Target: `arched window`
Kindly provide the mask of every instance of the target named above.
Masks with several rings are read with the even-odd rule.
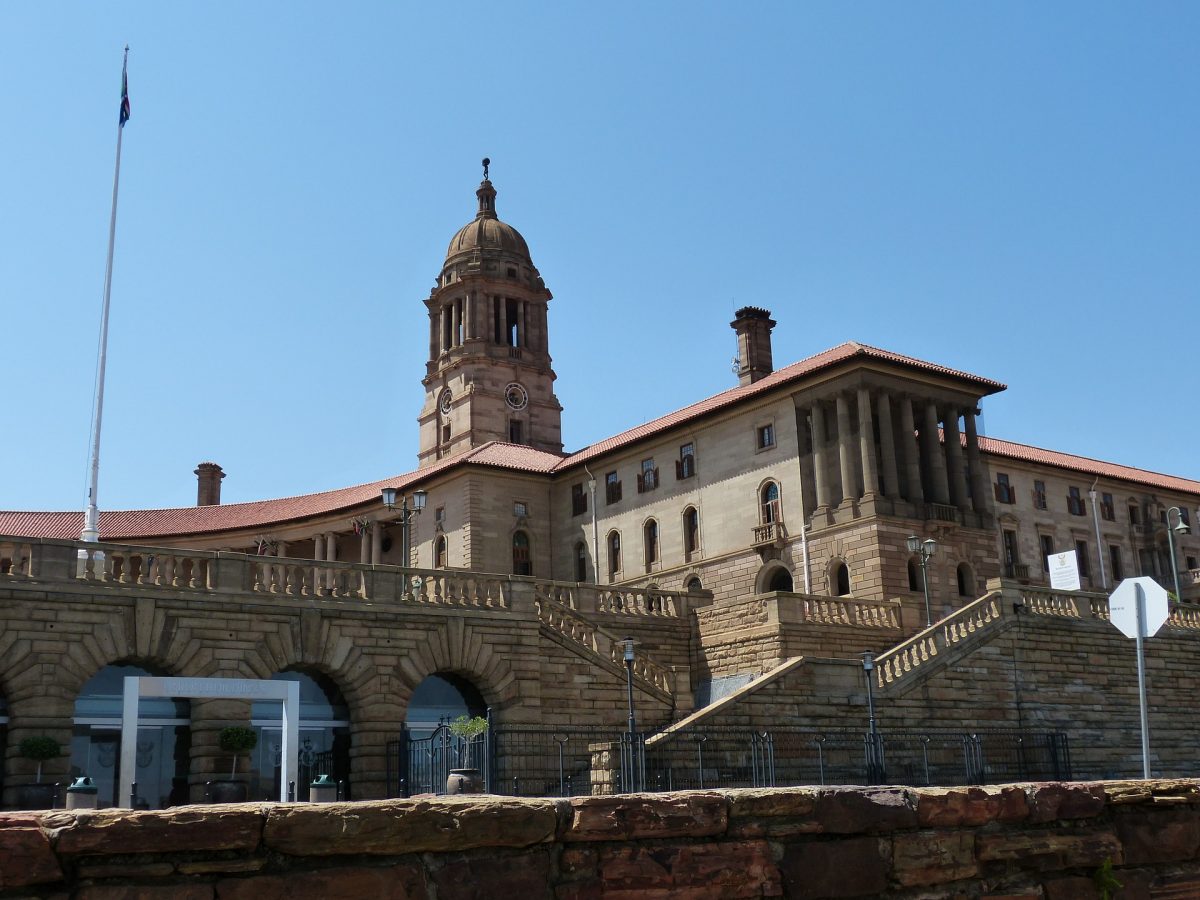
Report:
[[[703,590],[701,579],[696,576],[691,576],[685,583],[685,591],[692,593],[698,592]]]
[[[907,563],[908,583],[908,588],[910,591],[917,592],[922,590],[920,566],[916,558],[909,558]]]
[[[780,493],[778,484],[772,481],[764,485],[760,492],[761,520],[762,524],[769,524],[781,521]]]
[[[513,565],[513,575],[526,576],[532,575],[532,568],[530,554],[530,545],[528,535],[523,531],[519,530],[513,533],[512,543]]]
[[[447,543],[445,535],[438,535],[435,542],[435,558],[434,562],[435,568],[445,568],[447,563]]]
[[[683,512],[683,529],[685,560],[690,561],[692,554],[696,553],[699,547],[699,518],[697,508],[689,506]]]
[[[645,562],[648,568],[658,562],[659,553],[658,540],[658,526],[656,520],[650,519],[645,524],[643,529]]]
[[[587,552],[585,543],[580,541],[575,544],[575,576],[577,582],[583,582],[587,581]]]
[[[792,575],[786,568],[779,567],[771,576],[768,586],[768,592],[792,592],[794,587]]]
[[[966,563],[961,563],[957,568],[958,594],[963,597],[972,597],[975,592],[974,578],[970,566]]]
[[[615,577],[621,570],[621,544],[620,533],[617,531],[613,531],[609,534],[607,543],[608,547],[608,569],[610,577]]]
[[[834,562],[830,571],[830,581],[835,596],[848,596],[850,593],[850,577],[848,568],[846,564],[840,560]]]

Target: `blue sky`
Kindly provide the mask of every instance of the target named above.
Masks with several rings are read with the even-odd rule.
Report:
[[[1193,4],[877,3],[333,4],[265,3],[0,4],[0,81],[9,86],[0,165],[0,297],[3,319],[0,509],[81,508],[115,148],[121,50],[128,41],[132,118],[125,132],[99,501],[101,509],[194,504],[196,462],[222,463],[226,502],[304,493],[387,477],[414,468],[428,328],[423,305],[452,233],[473,216],[480,157],[490,156],[500,216],[521,230],[551,291],[551,339],[567,449],[576,449],[733,385],[731,312],[747,303],[772,309],[779,366],[852,338],[998,379],[1010,388],[984,404],[987,434],[1200,479],[1195,403],[1200,187],[1200,80],[1196,52],[1200,7]]]

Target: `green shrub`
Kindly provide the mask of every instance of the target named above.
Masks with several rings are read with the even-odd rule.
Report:
[[[19,746],[19,753],[24,758],[37,762],[36,782],[40,783],[42,779],[42,762],[61,756],[61,747],[58,741],[48,736],[33,736],[22,740]]]
[[[257,734],[253,729],[242,726],[229,726],[222,729],[218,737],[218,744],[223,751],[233,754],[233,764],[231,772],[231,778],[236,776],[237,763],[239,754],[253,750],[257,744],[258,738]]]

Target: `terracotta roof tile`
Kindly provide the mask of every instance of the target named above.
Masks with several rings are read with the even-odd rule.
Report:
[[[1038,464],[1070,469],[1090,475],[1130,482],[1159,489],[1200,495],[1200,482],[1188,479],[1098,460],[998,439],[979,436],[980,449],[987,454]]]
[[[855,357],[863,357],[895,363],[970,381],[983,388],[986,395],[1006,388],[1002,383],[921,360],[851,341],[847,342],[776,371],[754,383],[733,388],[587,447],[568,456],[555,467],[555,471],[561,471],[666,430],[728,407],[747,398],[756,396]]]

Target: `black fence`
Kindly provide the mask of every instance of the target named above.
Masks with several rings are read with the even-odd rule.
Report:
[[[450,768],[461,768],[464,759],[480,767],[487,792],[515,796],[561,796],[705,788],[883,784],[955,786],[1033,780],[1071,781],[1072,769],[1066,733],[1012,730],[940,731],[925,732],[824,730],[780,727],[767,730],[723,727],[687,729],[650,735],[594,727],[495,725],[468,747],[442,727],[429,738],[414,740],[406,735],[388,746],[388,790],[390,797],[443,792]]]

